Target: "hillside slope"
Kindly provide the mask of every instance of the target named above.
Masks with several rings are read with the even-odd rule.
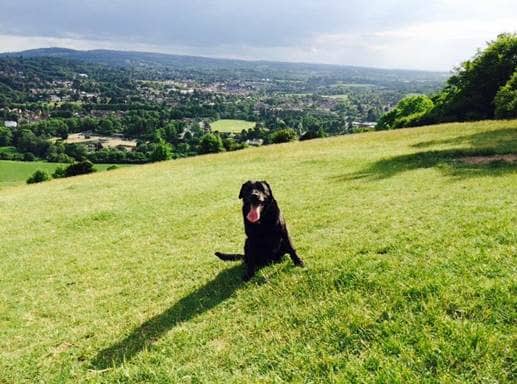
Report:
[[[517,153],[517,120],[447,125],[353,135],[191,158],[1,190],[0,265],[0,382],[225,382],[512,382],[515,378],[514,347],[516,330],[516,314],[517,174],[515,165],[500,161],[489,165],[477,164],[489,155]],[[240,265],[221,262],[213,256],[213,251],[239,251],[244,241],[238,194],[241,183],[250,178],[268,180],[286,217],[295,244],[308,267],[295,269],[289,261],[263,269],[250,283],[242,284]]]

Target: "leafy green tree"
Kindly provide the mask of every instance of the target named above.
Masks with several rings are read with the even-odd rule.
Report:
[[[461,65],[453,76],[449,79],[445,88],[435,100],[436,107],[431,116],[434,122],[488,119],[494,118],[495,114],[494,98],[501,87],[507,83],[517,67],[517,33],[508,33],[500,35],[483,50],[478,52],[472,60],[468,60]]]
[[[517,69],[513,74],[513,75],[507,83],[502,87],[499,90],[495,97],[494,103],[495,105],[495,118],[517,118]]]
[[[388,129],[397,128],[414,125],[426,114],[428,113],[433,109],[434,105],[433,101],[427,96],[423,95],[412,95],[404,98],[399,102],[395,108],[381,117],[377,124],[377,129]]]
[[[297,136],[296,132],[291,128],[284,128],[286,129],[281,129],[276,131],[271,134],[271,142],[276,143],[283,143],[291,141],[296,140]]]
[[[472,60],[465,61],[448,80],[445,88],[430,100],[425,96],[419,96],[419,100],[412,97],[402,99],[395,108],[382,116],[378,122],[377,129],[385,129],[452,121],[460,121],[486,119],[490,119],[496,116],[505,117],[515,116],[515,106],[514,97],[515,83],[510,80],[517,67],[517,33],[508,33],[500,35],[483,50],[478,52]]]
[[[0,146],[10,146],[12,143],[12,138],[13,136],[11,130],[9,129],[10,128],[0,127]]]
[[[44,171],[40,170],[38,170],[34,172],[32,176],[27,179],[27,184],[39,183],[40,182],[46,181],[50,179],[49,175]]]
[[[173,122],[169,122],[163,129],[163,132],[161,136],[168,142],[174,145],[175,145],[180,142],[179,134],[182,130],[181,124],[178,122],[171,121]]]
[[[97,132],[103,135],[112,135],[114,132],[114,127],[113,122],[109,119],[101,119],[99,123],[97,130]]]
[[[201,139],[199,152],[204,154],[209,153],[214,153],[221,152],[225,150],[222,140],[220,136],[212,133],[206,133]]]
[[[88,151],[87,147],[83,144],[72,143],[70,144],[65,144],[65,154],[69,156],[78,161],[82,161],[82,160],[86,159]]]
[[[36,156],[43,158],[46,157],[50,144],[47,140],[41,137],[36,136],[31,130],[27,129],[23,129],[16,132],[16,134],[13,138],[13,144],[15,145],[19,152],[27,153],[31,153]]]
[[[62,139],[64,140],[68,137],[69,129],[68,125],[61,119],[50,119],[47,123],[47,130],[50,135],[54,136],[54,135],[58,136]]]
[[[157,144],[156,143],[153,151],[152,151],[150,155],[150,159],[152,162],[156,162],[160,161],[169,160],[172,158],[172,149],[171,145],[163,140],[160,140]]]

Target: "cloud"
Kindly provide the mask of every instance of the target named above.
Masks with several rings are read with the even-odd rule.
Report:
[[[0,50],[6,51],[45,46],[62,46],[81,49],[106,48],[241,58],[334,63],[373,66],[436,69],[448,69],[473,55],[476,48],[482,48],[486,41],[494,39],[498,33],[514,30],[517,17],[517,3],[513,0],[470,1],[464,0],[437,0],[431,1],[413,0],[360,0],[259,0],[109,0],[48,0],[2,0],[0,7]]]

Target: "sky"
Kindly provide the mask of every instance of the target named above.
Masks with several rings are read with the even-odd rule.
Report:
[[[63,47],[77,49],[104,49],[131,50],[230,58],[323,63],[388,68],[439,70],[450,71],[503,32],[517,32],[517,0],[427,0],[151,0],[0,0],[0,52],[10,52],[43,47]]]

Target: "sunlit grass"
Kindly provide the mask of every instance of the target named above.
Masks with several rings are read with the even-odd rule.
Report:
[[[515,378],[516,293],[517,217],[516,166],[502,162],[482,167],[462,162],[464,154],[486,156],[496,153],[517,153],[517,120],[449,125],[364,134],[255,148],[236,152],[190,158],[0,190],[0,232],[0,382],[132,382],[274,383],[283,382],[431,382],[513,382]],[[296,247],[308,266],[304,269],[295,268],[289,261],[263,269],[250,283],[241,283],[241,267],[215,259],[213,251],[240,251],[244,240],[238,194],[241,183],[248,179],[268,179],[287,220]]]
[[[15,161],[0,160],[0,189],[11,186],[24,184],[29,177],[37,170],[41,170],[46,172],[50,175],[59,167],[63,167],[65,168],[71,164],[52,163],[37,161],[33,162]],[[105,170],[113,164],[96,164],[94,168],[101,171]],[[128,165],[116,165],[119,167]]]
[[[226,132],[235,133],[240,133],[244,129],[249,129],[254,127],[256,123],[254,122],[242,120],[222,119],[211,123],[211,127],[212,131]]]

